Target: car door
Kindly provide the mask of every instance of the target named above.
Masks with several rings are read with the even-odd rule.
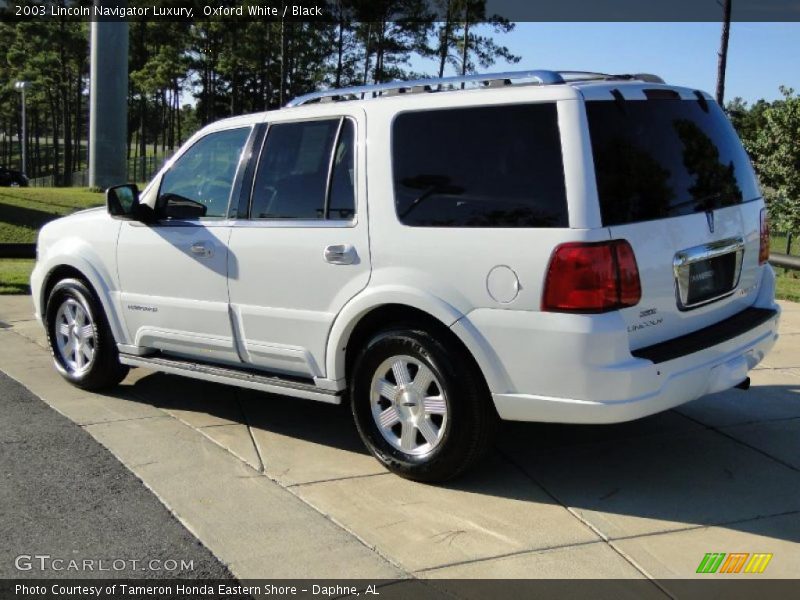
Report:
[[[365,119],[362,110],[343,107],[336,115],[304,120],[282,117],[270,121],[253,180],[248,219],[238,219],[232,226],[229,259],[229,291],[232,314],[240,341],[240,352],[245,361],[261,369],[308,378],[324,377],[326,340],[334,319],[346,302],[366,286],[370,275],[370,262],[366,210],[366,186],[360,173],[365,173]]]
[[[137,346],[195,359],[241,363],[234,342],[228,310],[227,272],[230,225],[228,218],[229,202],[237,181],[237,172],[243,170],[242,157],[253,127],[247,126],[211,132],[201,137],[182,153],[161,176],[155,210],[160,219],[152,224],[129,221],[122,224],[117,250],[122,306],[130,338]],[[192,217],[185,213],[186,206],[197,208],[198,204],[205,208],[203,217]]]

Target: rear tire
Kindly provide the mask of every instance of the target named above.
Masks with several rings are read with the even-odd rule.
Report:
[[[45,314],[47,337],[56,368],[61,375],[73,385],[86,390],[95,391],[114,387],[122,381],[129,371],[128,367],[120,363],[116,343],[101,305],[87,285],[79,279],[65,279],[58,282],[53,288],[48,299]]]
[[[491,446],[498,423],[498,418],[484,381],[474,362],[456,344],[435,337],[428,331],[411,328],[399,328],[379,333],[368,342],[355,360],[350,389],[352,410],[359,433],[368,449],[387,469],[404,478],[424,482],[441,482],[460,475],[486,453]]]

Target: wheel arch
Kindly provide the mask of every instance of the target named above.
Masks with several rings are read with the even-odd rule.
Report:
[[[42,319],[45,317],[48,299],[53,288],[59,281],[69,278],[75,278],[85,282],[102,306],[104,313],[116,342],[125,342],[125,331],[119,319],[110,288],[101,274],[88,261],[78,257],[70,256],[71,257],[48,261],[49,263],[42,281],[39,299],[41,308]]]
[[[338,383],[338,387],[344,388],[347,384],[355,356],[372,335],[391,324],[402,323],[418,323],[423,327],[445,336],[459,347],[478,370],[490,390],[507,387],[508,377],[498,358],[487,342],[474,327],[455,326],[465,317],[458,309],[438,298],[416,294],[400,295],[395,292],[377,295],[369,301],[351,302],[338,316],[333,325],[327,346],[326,359],[326,371],[329,379]]]

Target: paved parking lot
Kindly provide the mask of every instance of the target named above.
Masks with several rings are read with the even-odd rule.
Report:
[[[412,483],[388,474],[363,449],[347,412],[339,407],[248,391],[136,369],[112,395],[94,395],[70,387],[55,374],[27,297],[2,297],[0,307],[0,369],[81,426],[119,458],[237,577],[484,578],[692,578],[706,552],[773,553],[773,557],[762,577],[797,577],[800,555],[800,305],[786,302],[777,348],[752,375],[753,387],[747,392],[735,390],[711,396],[672,411],[632,423],[609,426],[579,426],[505,423],[495,451],[479,468],[453,484],[439,487]]]

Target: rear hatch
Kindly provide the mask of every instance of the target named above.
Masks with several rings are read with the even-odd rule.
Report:
[[[714,101],[698,92],[638,88],[626,94],[610,87],[605,94],[594,93],[585,100],[603,225],[608,227],[612,239],[626,239],[634,250],[641,280],[642,296],[639,305],[620,311],[627,324],[632,350],[687,334],[728,318],[750,306],[756,297],[761,271],[759,264],[760,214],[763,204],[751,164],[727,117]]]

